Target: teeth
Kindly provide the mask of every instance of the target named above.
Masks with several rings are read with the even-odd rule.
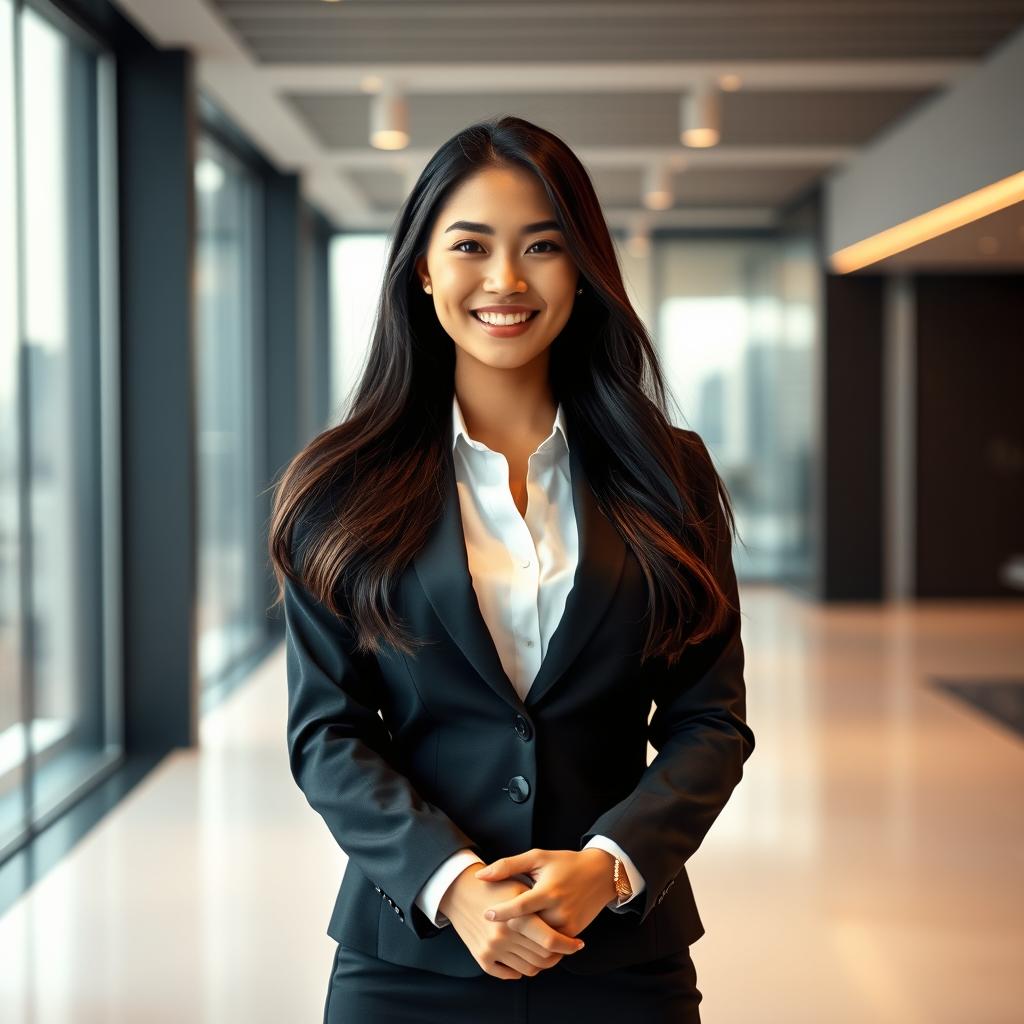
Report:
[[[491,312],[484,312],[474,311],[474,315],[482,321],[491,324],[505,326],[521,323],[533,316],[532,312],[511,314],[503,314]]]

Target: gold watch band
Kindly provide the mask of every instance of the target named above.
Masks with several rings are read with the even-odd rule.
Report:
[[[614,887],[619,904],[632,896],[632,891],[627,874],[623,866],[620,858],[616,857],[614,865],[613,876]]]

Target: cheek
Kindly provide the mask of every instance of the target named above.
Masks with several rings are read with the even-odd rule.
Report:
[[[551,268],[546,287],[550,289],[552,294],[560,296],[563,300],[571,303],[573,298],[578,274],[575,267],[571,263],[563,262]]]
[[[457,293],[460,288],[472,287],[475,278],[467,264],[454,261],[443,261],[434,275],[433,279],[443,292],[450,293]]]

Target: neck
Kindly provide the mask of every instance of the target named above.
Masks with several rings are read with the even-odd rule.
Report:
[[[457,365],[455,377],[455,394],[469,434],[495,451],[507,451],[535,438],[542,439],[550,434],[557,411],[557,403],[550,387],[546,363],[537,372],[528,366],[507,371],[484,366],[481,371],[460,373]]]

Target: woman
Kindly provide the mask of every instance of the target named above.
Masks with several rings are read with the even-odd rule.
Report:
[[[401,211],[389,257],[368,361],[345,422],[320,434],[291,462],[276,489],[270,545],[286,616],[289,758],[295,780],[349,858],[327,931],[337,942],[324,1021],[555,1021],[571,1010],[598,1021],[699,1021],[700,993],[688,947],[704,932],[684,867],[728,799],[755,744],[747,723],[738,597],[731,553],[733,517],[727,493],[699,436],[669,424],[656,352],[627,298],[609,233],[587,172],[560,138],[518,117],[471,125],[443,145],[428,163]],[[659,752],[647,766],[647,742]]]

